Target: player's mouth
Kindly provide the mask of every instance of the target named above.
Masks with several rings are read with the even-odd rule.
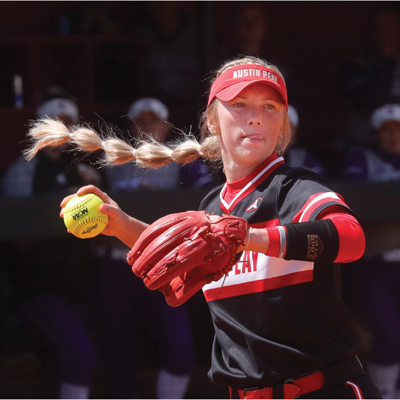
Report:
[[[264,136],[260,134],[256,133],[248,133],[250,134],[245,134],[242,136],[242,140],[256,143],[264,142],[265,140]]]

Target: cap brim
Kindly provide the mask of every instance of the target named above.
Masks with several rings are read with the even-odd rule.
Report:
[[[223,89],[216,94],[217,98],[223,101],[230,101],[236,97],[242,91],[247,87],[256,83],[262,83],[276,90],[280,95],[285,105],[287,105],[282,93],[277,85],[267,81],[264,78],[259,80],[245,81],[236,83],[228,87]]]

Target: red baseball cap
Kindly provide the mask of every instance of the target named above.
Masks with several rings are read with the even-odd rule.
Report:
[[[223,101],[230,101],[240,93],[244,89],[248,86],[255,83],[262,82],[277,90],[281,96],[287,110],[288,108],[287,92],[285,82],[276,72],[269,68],[256,64],[245,64],[230,68],[217,77],[212,85],[207,106],[208,108],[215,97]]]

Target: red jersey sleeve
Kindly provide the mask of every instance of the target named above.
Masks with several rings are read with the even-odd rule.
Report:
[[[363,229],[355,217],[344,209],[340,207],[330,207],[321,212],[317,219],[330,219],[334,224],[338,232],[339,240],[339,247],[338,254],[334,262],[337,263],[345,263],[355,261],[363,256],[365,249],[365,237]]]

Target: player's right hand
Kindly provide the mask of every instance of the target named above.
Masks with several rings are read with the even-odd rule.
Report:
[[[123,223],[125,213],[120,209],[119,205],[104,192],[100,190],[100,189],[93,185],[88,185],[82,187],[75,193],[68,196],[63,199],[60,205],[62,208],[59,216],[63,218],[63,211],[65,206],[71,198],[77,195],[83,195],[88,193],[92,193],[96,195],[102,199],[104,203],[100,207],[100,211],[105,214],[109,215],[109,222],[106,227],[103,231],[102,234],[109,236],[115,236],[118,231],[118,227]]]
[[[115,236],[129,247],[132,247],[140,235],[146,228],[148,225],[127,215],[112,198],[95,186],[93,185],[88,185],[82,187],[75,193],[68,196],[63,199],[60,205],[62,208],[60,213],[60,217],[63,217],[63,209],[69,200],[76,195],[81,195],[89,193],[93,193],[102,199],[104,203],[100,207],[100,211],[108,216],[108,223],[101,234],[108,236]]]

